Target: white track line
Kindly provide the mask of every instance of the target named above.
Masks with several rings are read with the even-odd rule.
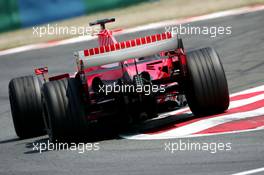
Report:
[[[189,17],[181,19],[174,20],[170,20],[154,23],[149,24],[141,26],[136,27],[131,29],[127,29],[125,32],[126,34],[126,32],[130,33],[131,32],[135,32],[145,30],[149,30],[155,28],[163,27],[164,26],[181,24],[199,21],[208,20],[223,17],[234,15],[236,15],[253,12],[257,11],[264,10],[264,5],[259,5],[255,6],[248,6],[240,8],[228,10],[217,12],[212,13],[199,16]]]
[[[198,21],[206,20],[223,17],[234,15],[238,15],[240,14],[254,12],[262,10],[264,10],[264,5],[259,5],[255,6],[252,6],[244,7],[236,9],[229,10],[217,12],[205,15],[199,16],[190,17],[182,19],[165,21],[161,22],[153,23],[136,27],[122,31],[122,33],[130,33],[148,30],[150,30],[154,28],[162,27],[170,25],[174,25],[181,24]],[[28,51],[32,50],[45,48],[63,45],[70,44],[87,41],[97,38],[93,36],[84,36],[82,37],[72,38],[70,39],[52,42],[43,43],[28,45],[20,47],[0,51],[0,56],[11,54]]]
[[[262,168],[261,168],[250,170],[245,171],[233,174],[231,175],[249,175],[258,173],[263,172],[264,172],[264,167]]]
[[[52,42],[33,44],[19,47],[15,48],[8,49],[6,50],[0,51],[0,56],[12,54],[17,53],[33,50],[46,48],[58,46],[64,45],[77,43],[85,41],[87,41],[97,38],[94,36],[81,36],[79,37],[73,38],[65,40],[58,41]]]

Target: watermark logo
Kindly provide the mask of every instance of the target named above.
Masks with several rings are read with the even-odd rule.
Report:
[[[86,153],[92,151],[96,151],[100,150],[100,146],[99,143],[72,143],[54,142],[50,142],[48,139],[47,143],[33,143],[33,151],[37,151],[40,153],[47,151],[60,150],[67,150],[76,151],[81,154],[84,153]]]
[[[204,151],[213,154],[220,152],[227,151],[231,151],[232,149],[232,145],[230,142],[226,143],[218,142],[220,143],[214,142],[209,142],[211,143],[205,142],[190,142],[189,140],[185,141],[182,141],[181,139],[177,142],[165,142],[164,145],[164,150],[168,152],[173,154],[180,151]]]
[[[193,26],[189,24],[185,25],[179,24],[181,25],[173,26],[166,26],[165,29],[166,32],[171,32],[173,36],[178,35],[207,35],[213,38],[224,35],[231,35],[232,33],[232,26]]]
[[[97,92],[107,95],[111,93],[121,93],[119,92],[126,93],[142,93],[145,95],[149,95],[152,93],[161,92],[161,93],[165,92],[165,85],[139,85],[127,84],[121,85],[114,83],[112,84],[114,85],[108,85],[102,84],[104,85],[99,85],[99,91]]]
[[[99,28],[95,28],[88,26],[62,26],[57,24],[51,25],[52,24],[48,24],[43,26],[32,27],[33,32],[33,36],[40,37],[42,37],[50,35],[58,35],[58,36],[62,35],[66,35],[83,36],[90,36],[95,35],[99,33]]]

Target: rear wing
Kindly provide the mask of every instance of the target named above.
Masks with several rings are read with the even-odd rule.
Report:
[[[135,39],[104,46],[96,48],[89,49],[77,52],[76,55],[79,60],[82,64],[83,68],[86,68],[119,62],[125,61],[129,59],[137,58],[142,57],[153,55],[159,53],[163,51],[168,51],[176,49],[178,45],[177,37],[172,36],[171,32],[165,32],[167,33],[158,34]]]

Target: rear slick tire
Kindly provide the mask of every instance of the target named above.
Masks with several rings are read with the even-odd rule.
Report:
[[[88,122],[85,118],[85,114],[84,105],[81,99],[81,93],[80,82],[72,77],[68,79],[64,79],[55,81],[48,82],[43,85],[42,94],[46,127],[51,141],[53,142],[58,141],[73,141],[81,139],[87,134]]]
[[[212,48],[208,47],[209,48],[204,48],[197,50],[192,51],[187,53],[187,61],[188,77],[186,83],[186,96],[188,104],[191,110],[194,114],[198,116],[202,116],[221,113],[228,109],[229,103],[229,95],[228,86],[224,70],[222,64],[218,55],[216,51]]]
[[[41,92],[41,87],[42,85],[38,78],[34,76],[23,76],[25,77],[20,77],[12,79],[9,83],[9,98],[10,102],[11,110],[14,126],[17,136],[23,139],[25,138],[29,138],[38,136],[43,135],[46,133],[44,129],[44,124],[42,115]]]

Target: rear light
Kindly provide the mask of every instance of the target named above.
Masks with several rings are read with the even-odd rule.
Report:
[[[33,71],[35,71],[35,75],[41,75],[47,73],[48,73],[48,68],[46,67],[42,67],[44,68],[38,68]]]
[[[41,67],[43,68],[38,68],[33,71],[35,71],[35,75],[42,75],[43,78],[45,82],[48,82],[49,80],[48,71],[48,67]]]

